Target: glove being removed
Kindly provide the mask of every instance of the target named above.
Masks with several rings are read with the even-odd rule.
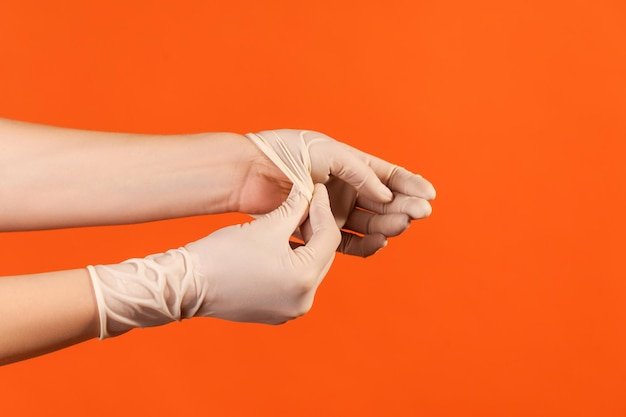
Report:
[[[419,175],[351,147],[319,132],[304,130],[281,129],[246,134],[292,182],[302,192],[309,195],[314,183],[326,183],[329,192],[331,205],[338,227],[343,228],[339,251],[357,256],[369,256],[387,244],[386,237],[399,235],[409,226],[410,220],[427,217],[431,212],[429,201],[435,197],[435,190],[429,182]],[[308,224],[304,224],[297,236],[307,236]]]

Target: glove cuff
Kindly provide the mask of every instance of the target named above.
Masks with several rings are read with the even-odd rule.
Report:
[[[199,309],[204,298],[204,291],[194,277],[193,266],[189,252],[184,247],[139,259],[130,259],[119,264],[87,266],[91,278],[99,311],[100,325],[100,340],[120,335],[134,328],[152,327],[192,317]]]
[[[311,201],[314,186],[311,176],[311,161],[307,145],[304,136],[307,131],[299,131],[298,140],[288,143],[275,131],[265,131],[257,133],[249,133],[244,135],[257,145],[262,152],[291,180],[295,187]]]

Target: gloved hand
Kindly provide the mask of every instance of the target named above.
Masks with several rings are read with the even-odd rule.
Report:
[[[306,217],[308,204],[307,198],[294,187],[288,198],[280,207],[250,223],[223,228],[204,238],[178,249],[140,259],[132,259],[119,264],[88,266],[96,296],[100,318],[100,339],[119,335],[137,327],[149,327],[196,316],[213,317],[236,321],[278,324],[302,315],[310,309],[317,288],[331,266],[340,238],[340,234],[330,210],[328,196],[324,186],[318,183],[315,187],[308,212],[312,232],[305,245],[292,249],[289,242],[290,236]]]
[[[399,235],[409,226],[410,220],[428,217],[432,211],[429,201],[435,198],[435,189],[426,179],[405,169],[358,150],[318,132],[303,130],[283,129],[246,134],[267,156],[301,191],[310,195],[314,183],[325,183],[328,188],[332,210],[339,227],[344,229],[339,250],[344,253],[361,256],[369,256],[386,245],[386,237]],[[300,229],[300,236],[306,237],[310,234],[309,227],[306,223]]]

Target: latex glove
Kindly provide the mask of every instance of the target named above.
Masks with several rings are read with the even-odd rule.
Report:
[[[302,315],[310,309],[317,288],[331,266],[341,236],[330,211],[328,195],[324,186],[318,184],[314,190],[309,212],[312,233],[304,245],[292,250],[289,241],[290,236],[307,216],[308,199],[294,188],[287,199],[280,207],[250,223],[223,228],[204,238],[178,249],[140,259],[132,259],[116,265],[89,266],[100,315],[101,339],[118,335],[137,327],[149,327],[196,316],[213,317],[236,321],[278,324]]]
[[[338,226],[343,229],[339,251],[357,256],[369,256],[387,244],[387,237],[398,235],[408,228],[411,220],[428,217],[432,211],[429,201],[435,198],[435,189],[426,179],[403,168],[363,152],[315,131],[282,129],[246,134],[249,138],[263,151],[300,190],[309,194],[313,183],[319,182],[327,184],[332,208]],[[301,229],[299,236],[307,237],[311,233],[306,223]]]

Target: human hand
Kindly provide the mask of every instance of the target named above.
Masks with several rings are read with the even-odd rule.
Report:
[[[337,141],[319,132],[283,129],[247,135],[289,179],[301,189],[311,189],[313,183],[319,182],[327,184],[334,216],[339,227],[343,229],[339,252],[360,256],[369,256],[386,245],[386,238],[400,234],[409,226],[411,220],[425,218],[431,214],[430,200],[435,198],[435,190],[427,180],[402,168]],[[305,223],[301,229],[301,236],[307,236],[309,226]]]
[[[303,245],[292,250],[289,241],[290,236],[306,217],[308,205],[306,197],[294,190],[280,207],[250,223],[227,227],[182,248],[140,259],[133,259],[114,265],[89,267],[100,315],[100,339],[118,335],[137,327],[149,327],[196,316],[213,317],[236,321],[279,324],[302,315],[310,309],[316,291],[331,265],[340,239],[340,234],[330,210],[328,196],[324,186],[316,185],[308,213],[312,232]]]
[[[191,255],[197,279],[211,284],[202,305],[194,315],[216,317],[236,321],[278,324],[306,313],[311,307],[316,290],[330,267],[340,240],[340,234],[330,210],[327,191],[323,185],[317,184],[310,205],[308,219],[306,215],[308,203],[306,197],[295,189],[280,207],[250,223],[228,227],[219,230],[205,238],[185,246]],[[308,235],[304,245],[291,249],[289,238],[306,217],[313,233]]]

